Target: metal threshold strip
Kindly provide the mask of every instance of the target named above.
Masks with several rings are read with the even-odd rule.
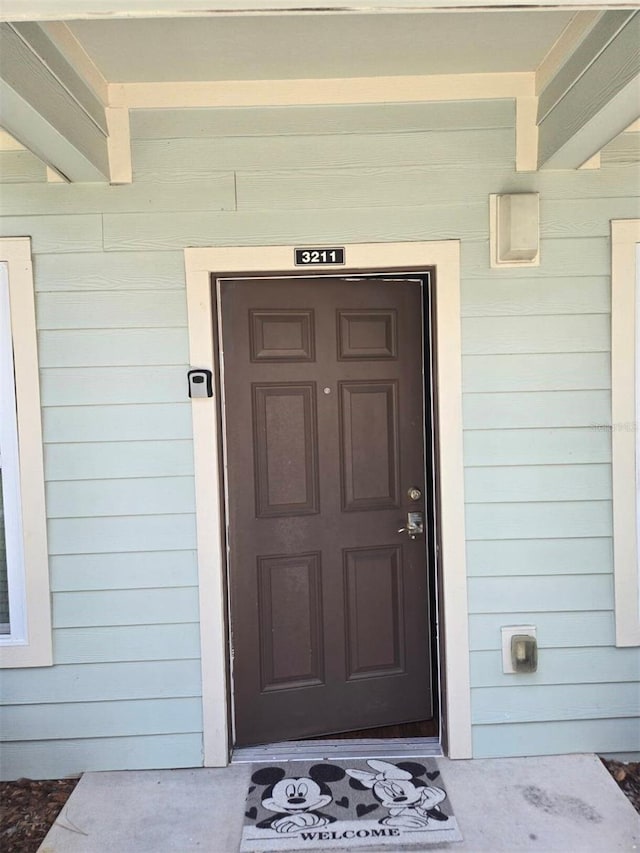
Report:
[[[233,748],[231,764],[294,761],[322,760],[329,759],[405,757],[438,757],[443,755],[441,744],[437,737],[422,737],[424,738],[308,740],[279,742],[272,744]]]

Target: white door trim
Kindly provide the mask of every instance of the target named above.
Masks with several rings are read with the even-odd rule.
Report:
[[[440,636],[444,645],[445,707],[448,757],[465,759],[472,756],[467,591],[465,548],[462,416],[459,241],[433,242],[354,244],[346,246],[347,268],[358,272],[435,267],[435,339],[437,392],[436,439],[439,460],[438,469],[440,544],[441,617],[444,624]],[[228,669],[226,637],[225,559],[221,520],[217,399],[213,398],[192,401],[194,447],[201,642],[204,747],[204,766],[225,766],[229,763],[230,742]],[[210,275],[239,272],[274,273],[295,272],[292,246],[185,248],[185,260],[191,366],[215,370]],[[340,275],[344,268],[336,267],[330,271]]]
[[[640,380],[638,343],[640,339],[640,307],[637,303],[638,280],[640,282],[640,264],[637,254],[640,243],[640,219],[611,220],[612,286],[612,350],[611,354],[612,374],[612,418],[611,425],[613,500],[613,534],[616,646],[640,646],[640,606],[639,531],[638,527],[639,511],[638,492],[640,477],[640,441],[637,428]]]

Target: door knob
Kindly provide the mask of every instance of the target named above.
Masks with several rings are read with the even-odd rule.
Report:
[[[406,526],[398,529],[398,533],[406,533],[410,539],[415,540],[418,536],[424,532],[424,518],[422,512],[408,512]]]

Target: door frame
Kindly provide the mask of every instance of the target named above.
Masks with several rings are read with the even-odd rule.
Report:
[[[434,308],[435,412],[434,433],[437,456],[438,581],[440,592],[440,633],[442,729],[446,732],[445,752],[451,759],[472,757],[467,588],[465,548],[460,305],[460,242],[453,241],[353,244],[345,245],[346,264],[322,271],[340,276],[357,270],[357,274],[403,272],[435,270],[433,300]],[[212,398],[192,399],[193,440],[195,475],[197,552],[199,586],[204,766],[227,766],[231,747],[230,686],[227,636],[226,549],[219,428],[220,416],[217,391]],[[190,366],[215,371],[216,361],[213,308],[211,300],[211,274],[254,273],[268,275],[318,271],[294,266],[294,246],[191,248],[184,249],[188,316]]]

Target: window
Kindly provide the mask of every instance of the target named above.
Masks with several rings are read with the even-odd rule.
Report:
[[[612,458],[616,643],[619,647],[640,645],[640,583],[638,563],[640,527],[640,320],[640,220],[612,220]]]
[[[32,269],[29,238],[0,239],[0,588],[0,665],[10,667],[43,666],[52,664],[51,622],[46,530],[41,420]]]

